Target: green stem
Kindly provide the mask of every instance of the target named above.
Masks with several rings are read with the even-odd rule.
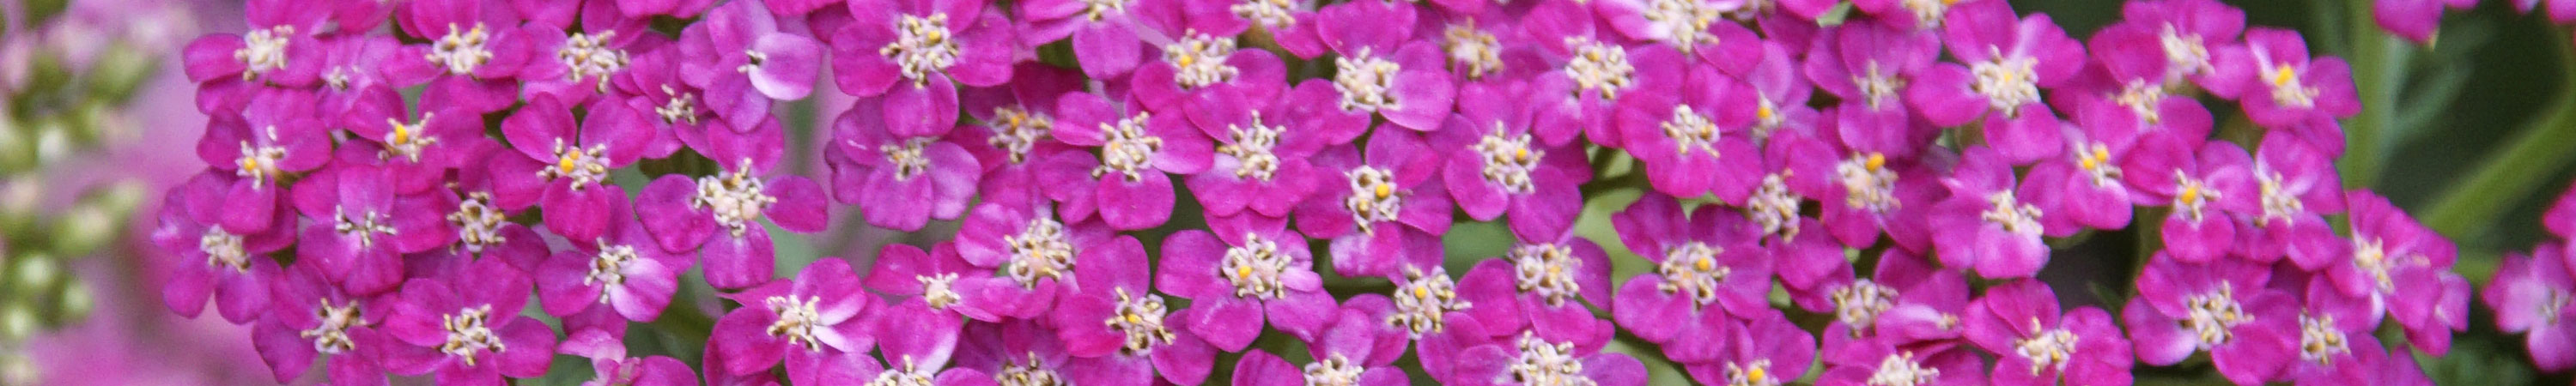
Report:
[[[2552,34],[2562,74],[2560,93],[2553,103],[2542,110],[2550,112],[2502,143],[2506,147],[2475,167],[2466,177],[2440,196],[2425,217],[2426,224],[2438,232],[2456,237],[2466,234],[2488,223],[2500,213],[2542,187],[2547,175],[2565,167],[2576,155],[2567,149],[2576,146],[2576,51],[2571,51],[2566,32]]]
[[[2345,26],[2349,44],[2348,61],[2351,65],[2357,93],[2364,108],[2358,115],[2348,120],[2344,129],[2348,138],[2348,148],[2342,163],[2342,176],[2347,186],[2371,186],[2384,165],[2386,147],[2383,139],[2390,133],[2399,92],[2404,85],[2407,64],[2412,48],[2409,44],[2371,26],[2373,7],[2347,4],[2344,8],[2349,14],[2351,23]]]

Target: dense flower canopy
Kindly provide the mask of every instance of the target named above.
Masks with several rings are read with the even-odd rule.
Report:
[[[2576,284],[2561,243],[2519,258],[2483,293],[2451,270],[2456,248],[2372,191],[2344,189],[2331,164],[2360,102],[2344,61],[2311,53],[2298,31],[2247,24],[2243,12],[2214,0],[2133,0],[2101,31],[2073,31],[2000,0],[1432,0],[731,0],[425,0],[318,17],[327,0],[251,1],[249,32],[202,36],[184,54],[210,127],[196,149],[209,168],[170,193],[154,242],[188,261],[164,294],[172,311],[254,325],[261,355],[281,383],[321,365],[333,384],[385,384],[391,376],[486,384],[544,374],[554,354],[587,358],[603,383],[959,385],[1368,384],[1644,385],[1651,362],[1710,385],[2129,384],[2131,369],[2203,360],[2234,383],[2423,383],[2411,353],[2443,354],[2480,296],[2509,331],[2526,331],[2543,368],[2576,366],[2576,326],[2559,319]],[[2078,284],[2043,282],[2072,239],[2130,228],[2156,234],[2131,285],[2084,296]],[[786,235],[858,224],[943,235],[849,259],[788,255]],[[699,364],[625,347],[629,327],[674,318],[702,320]],[[2448,1],[2381,0],[2382,23],[2420,42]],[[1500,256],[1457,256],[1453,225],[1495,223],[1513,240]],[[839,115],[790,120],[782,107],[811,97]],[[2576,214],[2552,212],[2550,229],[2576,233]]]

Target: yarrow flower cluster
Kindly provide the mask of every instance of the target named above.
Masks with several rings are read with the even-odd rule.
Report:
[[[383,384],[389,375],[481,384],[544,375],[555,354],[588,358],[603,383],[947,385],[1372,384],[1642,385],[1646,363],[1606,345],[1622,338],[1708,384],[2127,384],[2130,369],[2204,358],[2234,383],[2420,382],[2408,350],[2441,355],[2467,318],[2468,282],[2450,271],[2455,247],[2372,192],[2341,187],[2332,165],[2345,143],[2338,121],[2360,110],[2345,62],[2311,54],[2298,31],[2247,25],[2243,12],[2212,0],[2131,0],[2120,21],[2086,36],[1997,0],[1858,0],[1831,18],[1832,1],[1578,0],[1447,1],[1107,0],[366,1],[280,0],[249,3],[250,30],[199,38],[184,54],[210,127],[196,148],[209,169],[170,193],[155,242],[186,260],[164,294],[174,312],[196,316],[210,300],[225,321],[253,325],[255,345],[281,382],[321,367],[334,383]],[[2134,227],[2157,239],[2124,303],[2067,307],[2040,276],[2061,240]],[[772,231],[823,232],[851,208],[866,225],[897,230],[956,229],[936,244],[887,246],[870,258],[783,267]],[[2555,334],[2570,284],[2554,245],[2519,280],[2487,290],[2510,330]],[[697,365],[622,347],[629,327],[680,313],[714,319]],[[1515,241],[1502,255],[1457,260],[1442,241],[1459,222],[1499,222]],[[772,113],[782,104],[832,92],[853,97],[843,114],[803,129]],[[1643,196],[1608,216],[1615,238],[1577,235],[1586,202],[1618,188]],[[2214,116],[2237,110],[2260,128],[2232,140],[2213,137]],[[788,148],[820,148],[827,176],[792,175]],[[674,298],[698,281],[721,293],[720,308]],[[2373,337],[2387,321],[2405,332],[2402,343]],[[2576,362],[2556,339],[2548,365]],[[1645,273],[1612,278],[1623,263]]]

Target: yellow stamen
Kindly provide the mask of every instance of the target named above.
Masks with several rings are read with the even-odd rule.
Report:
[[[1695,269],[1702,271],[1709,271],[1715,269],[1713,259],[1706,257],[1701,257],[1694,263]]]
[[[1251,275],[1251,270],[1249,266],[1241,266],[1236,269],[1236,275],[1239,277],[1247,277]]]
[[[1516,150],[1515,156],[1517,161],[1527,161],[1530,157],[1530,153],[1528,149],[1524,148]]]
[[[1761,367],[1752,367],[1746,372],[1747,378],[1753,382],[1758,383],[1763,382],[1767,377],[1767,372]]]
[[[1866,163],[1867,169],[1873,171],[1881,170],[1885,166],[1886,160],[1883,153],[1870,153]]]
[[[1393,194],[1391,186],[1382,184],[1377,186],[1374,193],[1377,198],[1382,199],[1390,197]]]
[[[1763,105],[1757,107],[1757,115],[1760,120],[1772,120],[1776,114],[1775,109],[1771,106],[1767,105]]]
[[[1140,316],[1133,314],[1129,314],[1125,316],[1127,323],[1133,324],[1137,324],[1142,322]]]
[[[1426,298],[1430,297],[1430,295],[1426,288],[1417,286],[1418,287],[1413,288],[1413,293],[1416,298]]]
[[[575,154],[568,152],[559,158],[557,167],[560,174],[568,174],[572,172],[575,166]]]
[[[2270,82],[2276,87],[2286,86],[2296,79],[2296,73],[2295,69],[2289,66],[2280,66],[2276,70]]]
[[[392,124],[393,128],[390,142],[394,144],[401,144],[409,142],[410,136],[410,130],[407,125],[394,119],[388,118],[388,122]]]
[[[2179,195],[2180,201],[2188,203],[2195,203],[2200,201],[2201,191],[2201,187],[2197,184],[2185,184],[2183,191]]]

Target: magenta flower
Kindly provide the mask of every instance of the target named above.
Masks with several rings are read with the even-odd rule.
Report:
[[[1935,231],[1934,244],[1944,265],[1972,270],[1981,276],[1996,278],[2030,277],[2047,262],[2050,252],[2041,238],[2047,214],[2028,197],[2034,197],[2034,191],[2059,187],[2030,184],[2017,184],[2012,170],[1999,153],[1984,147],[1968,148],[1953,175],[1942,182],[1949,187],[1951,196],[1937,204],[1930,222]]]
[[[1111,79],[1124,76],[1139,65],[1145,54],[1143,41],[1139,39],[1135,12],[1158,6],[1170,6],[1161,4],[1139,6],[1136,0],[1039,0],[1017,3],[1019,27],[1019,47],[1034,47],[1070,37],[1072,47],[1083,73],[1095,79]]]
[[[1545,340],[1575,343],[1586,348],[1602,345],[1616,327],[1595,317],[1586,305],[1611,306],[1610,263],[1606,254],[1598,245],[1569,233],[1548,241],[1516,245],[1504,256],[1478,262],[1458,283],[1461,298],[1476,306],[1467,310],[1488,330],[1503,331],[1529,330]]]
[[[942,137],[911,137],[895,135],[885,124],[891,122],[873,106],[863,104],[852,108],[832,123],[833,142],[825,147],[826,161],[832,168],[832,194],[837,202],[856,204],[870,225],[897,230],[919,230],[932,219],[953,220],[964,214],[970,200],[974,198],[977,180],[984,169],[977,159],[963,147]]]
[[[593,309],[595,305],[608,307],[627,320],[647,323],[658,317],[669,302],[676,287],[677,276],[688,270],[691,261],[685,256],[667,252],[626,208],[624,197],[619,197],[616,211],[611,215],[613,228],[596,242],[574,242],[574,249],[556,253],[536,270],[534,275],[540,300],[549,315],[566,316]]]
[[[1160,60],[1142,63],[1136,68],[1128,84],[1135,98],[1154,112],[1187,115],[1202,126],[1222,125],[1217,116],[1205,114],[1204,110],[1233,108],[1245,101],[1273,101],[1287,90],[1285,63],[1266,49],[1238,49],[1235,37],[1247,26],[1230,14],[1226,3],[1194,0],[1163,0],[1138,14],[1139,27],[1165,37],[1157,45]]]
[[[391,84],[385,71],[400,44],[390,36],[374,35],[342,35],[319,42],[323,45],[320,68],[320,86],[314,89],[321,100],[318,118],[330,122],[352,122],[348,116],[357,105],[378,93],[390,91],[398,85]],[[399,114],[399,109],[392,109],[384,117],[392,117]]]
[[[1390,303],[1384,296],[1377,294],[1361,294],[1334,310],[1326,311],[1327,323],[1313,338],[1303,338],[1314,360],[1300,368],[1262,350],[1246,351],[1238,361],[1231,379],[1236,385],[1286,386],[1343,383],[1378,385],[1405,385],[1410,383],[1404,370],[1390,366],[1405,353],[1406,333],[1388,324],[1380,314]]]
[[[2544,371],[2559,371],[2576,365],[2576,341],[2569,334],[2576,333],[2576,318],[2570,317],[2576,310],[2565,307],[2571,298],[2576,298],[2576,278],[2571,278],[2563,245],[2556,243],[2548,243],[2539,246],[2530,256],[2512,252],[2503,259],[2493,280],[2481,294],[2484,304],[2494,309],[2497,328],[2505,332],[2525,334],[2525,345],[2535,365]]]
[[[981,201],[1021,206],[1050,205],[1040,177],[1054,178],[1053,173],[1044,172],[1057,165],[1049,162],[1057,154],[1074,148],[1059,141],[1052,135],[1058,102],[1064,94],[1081,91],[1085,81],[1077,72],[1037,63],[1023,63],[1015,67],[1013,81],[1002,87],[966,89],[960,96],[965,111],[979,122],[972,130],[952,130],[950,141],[958,144],[974,154],[984,168],[976,190]]]
[[[569,108],[550,97],[541,96],[503,121],[504,135],[522,157],[498,156],[489,163],[497,201],[505,209],[516,210],[542,203],[546,226],[554,233],[579,241],[596,239],[608,230],[614,196],[624,196],[624,189],[607,182],[609,171],[629,165],[639,160],[653,133],[634,128],[611,125],[575,126]]]
[[[544,374],[556,348],[554,332],[542,322],[518,314],[533,286],[526,275],[496,259],[482,259],[440,278],[415,278],[404,284],[384,323],[384,332],[402,344],[385,349],[383,359],[393,373],[411,375],[435,373],[435,379],[442,384],[499,384],[504,376],[515,378],[533,378]]]
[[[2249,215],[2253,235],[2239,244],[2239,252],[2262,261],[2286,256],[2303,269],[2322,269],[2331,264],[2342,262],[2348,243],[2335,235],[2323,215],[2343,213],[2345,205],[2342,189],[2330,156],[2316,151],[2307,143],[2288,135],[2276,133],[2265,137],[2257,149],[2251,169],[2261,212]]]
[[[1781,313],[1771,312],[1748,319],[1728,322],[1724,339],[1732,343],[1713,361],[1684,364],[1685,369],[1693,379],[1710,384],[1778,386],[1803,378],[1815,360],[1817,349],[1815,337],[1793,324]]]
[[[996,323],[970,323],[964,326],[960,341],[954,356],[958,368],[973,369],[992,376],[994,380],[1011,380],[1031,385],[1066,384],[1068,378],[1061,369],[1067,361],[1061,342],[1055,338],[1051,326],[1041,320],[1027,319],[1011,319]]]
[[[715,113],[736,131],[748,131],[770,117],[772,101],[801,99],[809,94],[825,63],[822,58],[824,47],[812,37],[780,30],[773,15],[767,8],[752,2],[732,2],[709,10],[700,22],[683,31],[677,46],[681,59],[676,73],[686,82],[706,92],[701,97]]]
[[[1624,132],[1619,138],[1626,140],[1624,148],[1642,164],[1653,187],[1659,192],[1686,197],[1713,194],[1726,203],[1742,205],[1762,179],[1762,153],[1752,140],[1749,126],[1755,123],[1759,112],[1750,88],[1712,69],[1703,67],[1692,71],[1688,80],[1707,85],[1676,90],[1673,94],[1640,94],[1628,99],[1615,122]]]
[[[1940,182],[1957,157],[1944,150],[1931,150],[1914,160],[1889,157],[1888,153],[1844,151],[1842,158],[1835,162],[1829,181],[1837,187],[1815,197],[1824,207],[1820,219],[1826,230],[1846,245],[1872,245],[1883,234],[1897,246],[1918,253],[1930,253],[1933,249],[1933,228],[1925,220],[1936,203],[1946,198],[1949,190]]]
[[[1210,224],[1215,231],[1184,230],[1164,239],[1162,266],[1156,272],[1155,287],[1165,293],[1192,300],[1199,318],[1183,321],[1183,326],[1220,350],[1231,352],[1243,351],[1263,331],[1265,320],[1282,332],[1310,340],[1331,317],[1335,304],[1332,296],[1324,292],[1304,238],[1285,230],[1282,223],[1246,226],[1219,222]]]
[[[920,298],[928,309],[951,317],[960,315],[982,321],[1003,321],[998,312],[1010,310],[1019,305],[1003,303],[1015,299],[1006,293],[1016,284],[1010,278],[995,275],[993,270],[971,265],[960,256],[952,243],[940,243],[928,253],[910,245],[890,244],[881,250],[873,267],[865,278],[866,287],[900,298]]]
[[[993,302],[1001,308],[988,311],[1012,318],[1030,318],[1046,314],[1055,307],[1060,297],[1069,298],[1089,284],[1077,282],[1076,271],[1098,245],[1109,240],[1112,233],[1096,222],[1065,223],[1048,207],[1024,207],[986,202],[978,206],[960,227],[955,240],[959,256],[979,269],[992,269],[1010,279],[1017,290],[997,292],[992,295],[1004,297]]]
[[[2297,360],[2284,369],[2284,377],[2303,384],[2328,384],[2339,377],[2350,376],[2358,370],[2352,367],[2386,365],[2364,357],[2386,355],[2373,352],[2384,349],[2372,332],[2378,325],[2371,300],[2342,294],[2325,277],[2301,274],[2305,276],[2304,299],[2298,318]]]
[[[2218,81],[2237,83],[2240,88],[2234,95],[2212,91],[2223,96],[2235,97],[2243,106],[2248,117],[2257,124],[2267,128],[2292,131],[2331,154],[2341,154],[2342,137],[2331,120],[2356,115],[2360,109],[2348,66],[2342,59],[2331,57],[2310,59],[2304,41],[2296,31],[2271,28],[2252,28],[2245,32],[2245,44],[2240,48],[2220,51],[2216,60]]]
[[[716,288],[742,288],[761,284],[772,278],[775,254],[768,230],[759,223],[764,218],[780,228],[799,233],[819,232],[830,224],[825,197],[819,185],[803,177],[791,175],[761,177],[774,169],[783,150],[781,129],[770,119],[758,131],[737,136],[731,131],[710,130],[706,155],[724,169],[715,175],[692,178],[677,174],[665,175],[651,183],[636,199],[637,212],[657,214],[644,219],[644,224],[667,251],[700,251],[706,278]]]
[[[1756,141],[1767,141],[1772,134],[1785,129],[1802,132],[1814,138],[1828,139],[1839,138],[1820,124],[1820,113],[1813,107],[1807,106],[1814,89],[1801,71],[1803,67],[1794,55],[1806,55],[1806,52],[1792,52],[1782,42],[1766,42],[1761,48],[1761,61],[1740,77],[1754,92],[1755,113],[1751,132]]]
[[[1814,217],[1803,214],[1802,209],[1809,197],[1827,196],[1844,192],[1834,182],[1838,175],[1829,144],[1799,131],[1778,132],[1767,141],[1764,157],[1766,174],[1747,201],[1746,214],[1760,230],[1763,248],[1779,262],[1775,267],[1785,285],[1792,288],[1809,288],[1838,267],[1846,264],[1843,245]]]
[[[2137,278],[2138,294],[2124,307],[2122,319],[2130,334],[2138,360],[2153,366],[2171,365],[2197,352],[2207,351],[2220,373],[2233,382],[2248,384],[2276,379],[2287,364],[2298,358],[2293,350],[2297,324],[2293,295],[2265,285],[2269,274],[2267,268],[2238,260],[2223,259],[2203,264],[2187,263],[2158,254],[2152,257]]]
[[[952,354],[956,352],[964,320],[957,315],[937,309],[925,299],[911,299],[892,306],[884,315],[875,319],[870,332],[878,337],[888,368],[873,374],[863,371],[852,380],[863,379],[872,384],[919,385],[993,385],[994,378],[976,369],[948,367]],[[861,360],[867,364],[873,360]]]
[[[488,168],[468,168],[457,169],[453,190],[443,189],[430,190],[429,196],[434,200],[449,228],[453,229],[453,244],[442,250],[432,249],[431,254],[445,253],[455,255],[460,262],[474,256],[500,259],[525,272],[535,272],[542,261],[551,255],[546,239],[527,226],[509,220],[513,214],[497,205]],[[496,147],[481,150],[485,155],[502,150]]]
[[[400,48],[384,71],[395,85],[407,86],[429,83],[421,96],[422,100],[440,101],[441,105],[479,114],[498,111],[513,105],[519,98],[517,76],[532,57],[534,44],[527,34],[543,26],[522,27],[518,15],[503,9],[484,9],[489,4],[472,0],[424,0],[410,3],[397,17],[400,27],[411,36],[427,38],[430,42],[424,45],[408,45]]]
[[[606,334],[594,333],[576,333],[564,340],[558,347],[560,352],[589,358],[595,375],[591,381],[583,382],[584,386],[631,385],[638,386],[681,386],[697,384],[696,375],[687,364],[667,356],[628,357],[623,343]]]
[[[772,281],[726,296],[743,305],[716,321],[708,346],[709,358],[724,357],[723,367],[709,365],[708,372],[741,375],[764,371],[784,360],[789,380],[796,384],[815,384],[826,379],[856,382],[864,368],[877,367],[868,354],[878,338],[868,333],[868,319],[859,315],[877,306],[875,296],[864,291],[847,262],[837,258],[823,258],[806,267],[791,281]]]
[[[2239,218],[2261,215],[2262,198],[2249,169],[2251,158],[2241,147],[2227,141],[2209,141],[2194,150],[2176,137],[2150,137],[2143,140],[2122,165],[2123,177],[2141,195],[2140,202],[2151,204],[2162,201],[2171,210],[2159,231],[2168,255],[2186,262],[2203,263],[2225,256],[2235,248],[2239,232],[2254,232],[2239,229]]]
[[[1818,385],[1850,386],[1884,384],[1932,385],[1937,384],[1982,384],[1986,381],[1980,360],[1973,351],[1955,346],[1936,345],[1920,347],[1906,346],[1873,339],[1856,343],[1853,349],[1836,352],[1829,350],[1825,358],[1826,370],[1817,381]]]
[[[1931,87],[1914,81],[1921,71],[1931,66],[1939,53],[1937,38],[1932,32],[1912,30],[1888,23],[1859,22],[1828,30],[1817,37],[1819,44],[1806,63],[1804,73],[1816,86],[1842,98],[1843,103],[1836,108],[1837,123],[1843,143],[1853,150],[1888,154],[1900,158],[1911,157],[1936,134],[1929,126],[1917,123],[1907,106],[1919,106],[1928,101],[1916,101],[1919,92],[1908,92],[1911,87]]]
[[[1316,119],[1315,110],[1332,108],[1328,106],[1299,104],[1290,98],[1280,98],[1268,103],[1210,105],[1198,110],[1199,114],[1214,117],[1196,127],[1216,141],[1209,169],[1187,176],[1186,183],[1210,216],[1235,216],[1247,210],[1264,217],[1285,218],[1300,203],[1316,192],[1327,189],[1323,184],[1331,178],[1310,159],[1327,147],[1347,144],[1368,129],[1365,124],[1347,125],[1326,124],[1330,119]],[[1311,83],[1299,89],[1310,92],[1322,90],[1321,84]]]
[[[1989,378],[2000,385],[2055,385],[2062,379],[2069,384],[2113,385],[2130,383],[2129,368],[2134,359],[2130,352],[2130,346],[2111,315],[2101,309],[2087,306],[2060,314],[2058,300],[2046,284],[2033,280],[2018,280],[1988,289],[1965,319],[1968,340],[1999,358]]]
[[[2162,57],[2166,62],[2163,73],[2155,83],[2176,84],[2187,80],[2215,94],[2224,96],[2235,95],[2245,84],[2225,80],[2219,76],[2215,56],[2237,44],[2239,35],[2245,30],[2245,13],[2241,10],[2215,0],[2142,0],[2128,2],[2122,6],[2122,22],[2104,31],[2133,28],[2155,35],[2155,44],[2127,46],[2138,50],[2110,52],[2100,56],[2104,58],[2117,58],[2136,55]]]
[[[1662,118],[1670,109],[1651,109],[1683,102],[1710,103],[1709,98],[1679,95],[1685,82],[1703,82],[1714,77],[1690,70],[1699,64],[1673,45],[1628,45],[1613,31],[1596,31],[1589,9],[1578,1],[1552,0],[1539,3],[1522,26],[1524,35],[1544,53],[1552,71],[1539,73],[1532,81],[1533,94],[1538,95],[1533,126],[1544,144],[1566,145],[1578,133],[1596,143],[1617,146],[1628,143],[1623,130],[1636,130],[1620,124],[1622,109],[1635,109],[1649,117]],[[1719,111],[1701,105],[1698,114],[1713,115]],[[1637,104],[1642,100],[1663,102]]]
[[[500,145],[484,135],[480,114],[461,110],[423,111],[415,118],[406,115],[400,96],[391,89],[376,88],[369,90],[344,118],[343,124],[351,135],[365,140],[344,142],[342,153],[356,152],[363,153],[359,161],[388,167],[400,194],[413,194],[440,186],[449,171],[465,167]]]
[[[1937,1],[1889,0],[1860,0],[1853,3],[1855,9],[1864,12],[1893,27],[1908,29],[1931,30],[1945,27],[1952,22],[1948,15],[1958,9],[1975,5],[1978,1]]]
[[[1297,92],[1292,97],[1305,104],[1338,106],[1339,110],[1319,108],[1317,119],[1335,120],[1328,125],[1366,125],[1372,115],[1381,117],[1393,125],[1416,131],[1438,130],[1455,103],[1457,88],[1445,68],[1446,61],[1438,45],[1423,41],[1386,41],[1404,36],[1405,30],[1385,30],[1391,28],[1410,29],[1410,22],[1394,25],[1388,18],[1411,20],[1411,4],[1353,2],[1334,5],[1324,11],[1326,42],[1341,56],[1334,59],[1335,76],[1330,80],[1314,79],[1305,83],[1330,84],[1333,93]],[[1300,84],[1300,91],[1310,87]]]
[[[1213,366],[1213,350],[1193,329],[1177,327],[1190,324],[1202,310],[1176,311],[1166,305],[1162,297],[1150,291],[1152,282],[1142,244],[1129,236],[1118,236],[1086,250],[1082,263],[1074,268],[1082,290],[1065,294],[1061,305],[1051,315],[1066,353],[1072,357],[1067,364],[1069,379],[1076,384],[1148,384],[1158,372],[1163,380],[1182,385],[1195,384],[1207,377]]]
[[[302,230],[297,252],[298,260],[316,264],[346,290],[361,294],[378,294],[404,284],[404,265],[401,254],[427,251],[449,245],[454,234],[437,214],[437,204],[425,196],[397,196],[388,169],[344,164],[315,173],[299,183],[295,193],[295,208],[306,218],[314,219]]]
[[[2371,304],[2384,306],[2387,313],[2406,329],[2411,342],[2424,351],[2438,355],[2447,352],[2451,331],[2466,329],[2465,319],[2470,293],[2465,279],[2450,270],[2456,259],[2456,246],[2416,221],[2382,197],[2367,190],[2354,190],[2346,195],[2351,207],[2353,251],[2348,264],[2329,267],[2324,271],[2344,294],[2368,299]],[[2375,307],[2371,316],[2377,316],[2379,311]]]
[[[1741,24],[1728,22],[1725,15],[1742,8],[1731,9],[1728,3],[1691,0],[1620,0],[1602,2],[1593,7],[1601,19],[1612,29],[1629,38],[1653,42],[1672,48],[1697,61],[1703,66],[1714,66],[1731,75],[1742,75],[1760,62],[1740,59],[1758,57],[1766,43]]]
[[[690,137],[706,137],[709,130],[738,131],[716,115],[705,101],[703,91],[682,81],[679,75],[681,53],[665,42],[658,48],[639,51],[631,56],[625,68],[611,76],[610,82],[614,87],[608,98],[598,99],[592,104],[586,124],[625,127],[617,130],[643,131],[653,133],[654,140],[644,151],[647,158],[665,157],[677,151],[683,144],[680,139]]]
[[[224,204],[214,222],[230,233],[247,234],[270,230],[273,225],[293,226],[292,218],[275,217],[288,189],[284,184],[295,177],[322,167],[334,157],[327,124],[312,118],[313,97],[309,92],[281,89],[262,89],[257,98],[272,102],[255,104],[237,114],[217,114],[210,117],[205,136],[197,143],[196,154],[210,165],[212,173],[226,173],[236,176],[222,192]]]
[[[906,0],[902,1],[860,1],[848,3],[855,22],[835,32],[832,71],[842,91],[870,99],[860,101],[860,109],[878,108],[884,111],[886,129],[896,137],[937,136],[953,128],[960,107],[957,86],[994,87],[1012,78],[1015,43],[1010,25],[1002,10],[984,1],[956,0]]]
[[[201,314],[211,295],[220,315],[228,322],[244,324],[254,321],[271,307],[270,283],[280,279],[280,265],[269,255],[294,243],[294,233],[283,230],[235,234],[213,223],[223,209],[222,194],[233,177],[206,172],[169,191],[158,217],[159,223],[151,235],[152,242],[164,250],[174,252],[178,260],[170,264],[178,270],[162,290],[163,301],[174,313],[193,318]]]
[[[2542,214],[2541,223],[2551,234],[2560,238],[2567,238],[2571,235],[2576,235],[2576,194],[2571,194],[2567,192],[2576,192],[2576,189],[2570,189],[2556,198],[2548,209]]]
[[[2041,213],[2050,214],[2040,218],[2044,233],[2051,236],[2069,236],[2082,229],[2122,229],[2129,224],[2133,202],[2141,200],[2124,178],[2127,174],[2123,167],[2129,159],[2140,156],[2134,138],[2121,138],[2116,134],[2065,125],[2060,127],[2066,148],[2062,155],[2049,157],[2030,168],[2022,184],[2031,186],[2028,198]]]
[[[2098,70],[2088,70],[2061,90],[2051,104],[2070,114],[2079,125],[2094,131],[2141,138],[2168,137],[2196,146],[2208,139],[2214,120],[2209,110],[2200,105],[2197,99],[2179,96],[2167,87],[2169,79],[2180,81],[2174,66],[2197,64],[2181,63],[2166,59],[2167,35],[2138,23],[2114,24],[2097,31],[2088,43]],[[2180,41],[2175,41],[2178,49],[2189,49]]]
[[[300,4],[281,1],[250,2],[243,8],[251,29],[239,34],[225,33],[209,34],[189,42],[183,51],[184,69],[189,80],[201,84],[201,112],[213,113],[204,97],[211,93],[222,99],[247,103],[249,95],[265,86],[310,88],[320,79],[326,47],[319,38],[324,20],[319,16],[295,7]],[[236,108],[241,104],[223,103]]]
[[[1173,114],[1157,114],[1146,111],[1134,101],[1113,101],[1096,94],[1066,94],[1059,102],[1060,125],[1053,132],[1056,138],[1070,145],[1099,147],[1100,154],[1095,158],[1086,154],[1066,153],[1057,156],[1055,162],[1089,169],[1091,189],[1086,198],[1071,199],[1072,212],[1091,211],[1082,207],[1094,207],[1107,225],[1120,230],[1144,229],[1161,225],[1169,219],[1175,195],[1169,173],[1187,175],[1207,170],[1214,154],[1207,138],[1191,128],[1184,117]],[[1084,192],[1072,192],[1073,197],[1084,197]]]
[[[1647,383],[1647,374],[1643,363],[1627,355],[1599,352],[1598,348],[1579,348],[1572,343],[1546,340],[1523,330],[1511,344],[1489,344],[1469,349],[1460,356],[1453,382],[1464,385],[1531,385],[1570,384],[1616,386],[1641,386]]]
[[[2474,7],[2478,2],[2474,0],[2375,0],[2373,4],[2373,19],[2381,27],[2392,33],[2420,44],[2429,44],[2433,41],[2444,9],[2465,10]]]
[[[1406,131],[1377,131],[1367,145],[1365,158],[1349,147],[1333,147],[1315,156],[1316,166],[1339,172],[1341,178],[1322,178],[1319,194],[1312,195],[1296,210],[1297,226],[1308,237],[1331,240],[1331,256],[1335,271],[1346,276],[1396,276],[1405,267],[1432,267],[1441,259],[1439,237],[1451,226],[1451,205],[1444,187],[1435,177],[1440,160],[1419,135]]]
[[[252,344],[279,383],[294,379],[320,360],[331,381],[337,384],[366,385],[386,385],[384,370],[380,361],[389,344],[397,344],[378,330],[394,297],[371,298],[351,295],[332,285],[315,264],[302,264],[288,268],[273,280],[265,282],[271,301],[251,329]]]
[[[1837,352],[1854,342],[1877,336],[1878,321],[1907,300],[1904,296],[1918,292],[1934,293],[1935,297],[1960,299],[1963,304],[1967,296],[1964,279],[1956,270],[1937,268],[1929,258],[1908,253],[1902,249],[1891,249],[1881,255],[1870,277],[1855,277],[1849,264],[1837,265],[1837,271],[1810,288],[1791,288],[1792,300],[1801,308],[1812,312],[1832,315],[1834,319],[1820,332],[1825,351]],[[1956,292],[1954,297],[1945,293]]]
[[[1655,273],[1634,276],[1614,292],[1613,315],[1618,324],[1648,341],[1664,344],[1665,352],[1679,362],[1697,362],[1713,359],[1718,355],[1727,315],[1755,315],[1770,309],[1766,298],[1771,286],[1772,261],[1756,243],[1756,229],[1741,216],[1714,205],[1701,206],[1685,214],[1681,204],[1671,197],[1650,192],[1611,219],[1627,248],[1656,263]]]
[[[615,3],[605,0],[582,1],[585,18],[606,18],[586,21],[583,29],[569,34],[557,28],[531,28],[527,37],[536,56],[521,69],[519,76],[527,95],[552,95],[569,104],[587,104],[599,95],[608,93],[613,89],[612,78],[627,68],[634,58],[629,52],[661,49],[669,45],[668,38],[648,30],[641,20],[618,17],[613,7]]]
[[[2084,46],[2069,37],[2044,13],[2017,20],[2009,4],[1995,0],[1953,5],[1941,34],[1952,56],[1959,58],[1964,64],[1937,63],[1919,74],[1918,83],[1906,90],[1908,101],[1932,124],[1945,127],[1957,126],[1984,118],[1985,141],[2014,165],[2026,164],[2059,154],[2060,120],[2042,99],[2040,89],[2055,89],[2069,82],[2085,64]]]
[[[1396,281],[1394,290],[1386,296],[1364,294],[1345,302],[1342,316],[1329,328],[1339,330],[1352,328],[1355,323],[1376,323],[1399,336],[1390,342],[1377,332],[1359,331],[1380,338],[1373,340],[1375,348],[1362,353],[1349,348],[1328,348],[1327,353],[1342,354],[1344,358],[1366,357],[1367,367],[1377,367],[1406,351],[1403,344],[1410,340],[1414,357],[1434,380],[1444,383],[1458,383],[1467,381],[1456,378],[1459,367],[1467,364],[1465,352],[1481,346],[1503,343],[1501,336],[1519,331],[1490,329],[1477,319],[1475,304],[1469,299],[1460,297],[1459,282],[1450,277],[1444,268],[1434,267],[1426,271],[1409,267],[1403,276],[1390,278]],[[1355,332],[1327,330],[1323,339],[1329,341],[1339,339],[1334,335]]]
[[[1577,186],[1591,179],[1591,170],[1579,146],[1546,146],[1533,139],[1528,116],[1515,101],[1527,98],[1519,82],[1493,88],[1481,83],[1467,86],[1460,112],[1441,130],[1430,133],[1433,150],[1446,152],[1442,170],[1443,183],[1460,208],[1473,220],[1490,221],[1509,213],[1509,224],[1515,235],[1525,238],[1542,238],[1569,233],[1574,218],[1582,210],[1582,196]]]

